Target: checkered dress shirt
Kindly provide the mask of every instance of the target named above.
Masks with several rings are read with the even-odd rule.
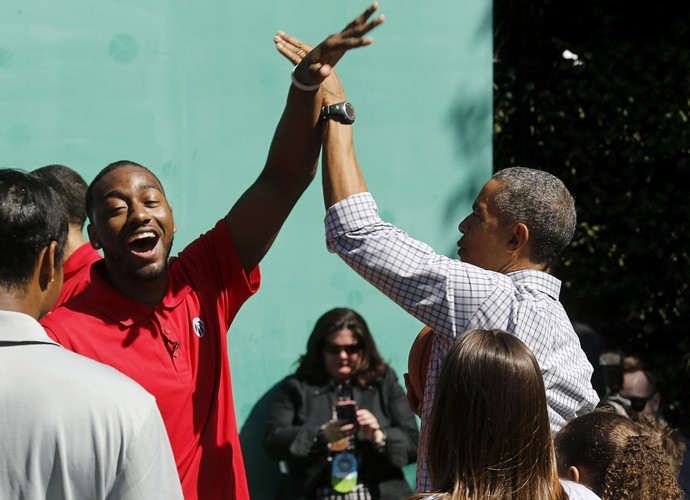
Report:
[[[547,273],[533,270],[525,270],[504,274],[490,271],[437,254],[427,245],[410,237],[398,228],[381,220],[373,197],[368,193],[359,193],[339,202],[328,210],[325,221],[328,250],[336,253],[361,276],[434,331],[434,341],[428,368],[424,399],[417,473],[417,492],[431,491],[424,453],[426,439],[425,424],[429,417],[442,361],[457,336],[470,329],[501,329],[515,335],[529,346],[539,363],[545,383],[550,424],[554,434],[568,421],[593,409],[599,399],[590,382],[593,369],[582,349],[568,317],[559,301],[560,281]]]

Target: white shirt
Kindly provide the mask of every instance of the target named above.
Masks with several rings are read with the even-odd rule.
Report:
[[[116,370],[66,350],[51,340],[37,321],[25,314],[0,310],[0,498],[34,500],[59,499],[89,500],[110,499],[182,499],[182,493],[169,441],[154,398],[136,383]]]
[[[410,237],[398,228],[381,220],[374,200],[369,193],[359,193],[337,203],[327,211],[325,222],[328,250],[336,253],[359,274],[410,313],[434,331],[434,341],[428,368],[424,399],[417,473],[417,492],[430,491],[431,487],[426,468],[424,448],[426,439],[425,424],[429,417],[442,361],[456,338],[465,331],[477,328],[504,330],[517,336],[531,349],[540,365],[546,388],[550,424],[554,435],[568,421],[593,409],[599,399],[591,384],[592,367],[581,348],[578,337],[558,298],[560,291],[560,281],[547,273],[533,270],[525,270],[506,274],[490,271],[437,254],[427,245]]]
[[[589,488],[579,483],[573,481],[565,480],[561,479],[560,482],[563,487],[569,496],[570,500],[601,500],[601,498],[597,495]]]

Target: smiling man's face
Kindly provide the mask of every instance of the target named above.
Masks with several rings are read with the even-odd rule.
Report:
[[[173,215],[162,188],[157,179],[146,169],[132,165],[125,165],[108,172],[95,184],[93,192],[93,220],[88,229],[91,242],[97,247],[102,248],[109,274],[116,273],[118,278],[130,277],[135,280],[152,281],[164,276],[174,237],[175,227]]]

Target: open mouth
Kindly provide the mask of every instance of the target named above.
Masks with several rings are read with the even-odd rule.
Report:
[[[146,231],[144,232],[138,233],[129,238],[127,245],[131,252],[136,255],[144,256],[153,252],[158,242],[159,238],[153,231]]]

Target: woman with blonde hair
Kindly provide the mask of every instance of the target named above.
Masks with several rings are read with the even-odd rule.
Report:
[[[570,498],[597,498],[582,486],[559,481],[549,421],[544,384],[537,361],[525,344],[516,337],[501,330],[470,330],[457,340],[443,362],[427,435],[427,460],[435,492],[430,495],[419,495],[413,498],[432,498],[436,500],[564,500]]]

